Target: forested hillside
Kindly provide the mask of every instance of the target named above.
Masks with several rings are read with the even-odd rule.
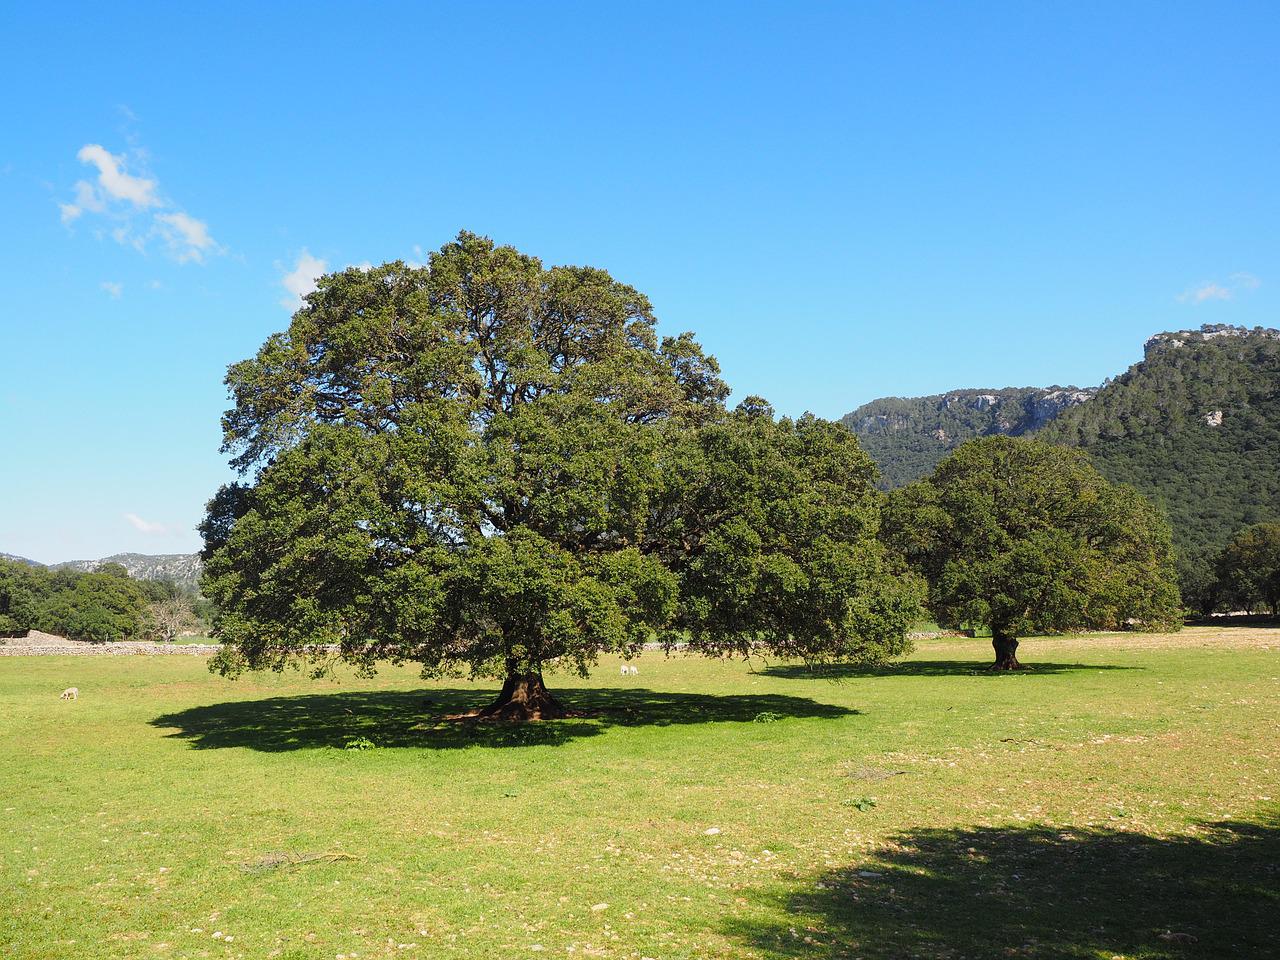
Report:
[[[1085,448],[1104,476],[1137,487],[1164,508],[1172,522],[1175,541],[1186,561],[1202,567],[1239,529],[1257,522],[1280,518],[1280,330],[1209,327],[1200,331],[1160,334],[1147,341],[1145,359],[1104,387],[1093,400],[1063,414],[1038,434],[1043,439]]]
[[[866,404],[843,419],[880,465],[886,486],[898,486],[928,474],[951,448],[973,436],[995,433],[1026,434],[1086,450],[1100,471],[1111,480],[1131,484],[1158,503],[1169,516],[1182,563],[1184,592],[1210,576],[1211,559],[1243,526],[1280,518],[1280,330],[1214,325],[1197,330],[1158,334],[1146,342],[1144,359],[1097,390],[962,390],[925,398],[889,398]],[[1070,392],[1068,402],[1046,403]]]
[[[1017,436],[1037,430],[1057,416],[1060,411],[1088,400],[1097,390],[1055,386],[1046,388],[967,389],[919,398],[888,397],[867,403],[842,418],[842,422],[858,436],[863,446],[877,462],[882,475],[882,488],[897,487],[929,474],[946,454],[963,442],[974,437],[998,434]]]

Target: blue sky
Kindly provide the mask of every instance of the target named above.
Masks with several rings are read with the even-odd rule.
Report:
[[[219,452],[224,369],[287,324],[294,289],[319,267],[420,257],[466,227],[556,263],[597,264],[650,295],[666,333],[694,329],[738,392],[767,395],[783,413],[836,417],[875,396],[932,393],[959,386],[1095,384],[1137,360],[1150,333],[1214,322],[1277,326],[1280,283],[1280,5],[1233,3],[913,4],[6,4],[0,11],[0,82],[5,90],[0,161],[0,549],[48,562],[132,550],[155,553],[193,550],[204,501],[230,475]]]

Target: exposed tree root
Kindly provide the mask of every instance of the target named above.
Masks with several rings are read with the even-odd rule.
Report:
[[[507,678],[498,696],[493,702],[477,710],[444,718],[450,720],[486,720],[512,722],[520,722],[569,718],[583,715],[568,709],[547,690],[540,673],[529,673]]]

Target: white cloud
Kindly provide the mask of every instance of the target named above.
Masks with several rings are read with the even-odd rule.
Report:
[[[99,144],[87,144],[76,153],[80,162],[98,169],[96,184],[83,179],[76,182],[74,200],[58,203],[60,220],[69,227],[88,213],[103,215],[112,225],[109,231],[101,225],[94,228],[98,237],[108,235],[117,242],[145,253],[148,245],[154,241],[162,242],[167,253],[179,263],[203,263],[207,257],[226,252],[211,236],[207,223],[188,214],[160,191],[158,181],[153,177],[128,172],[129,161],[124,154],[115,155]],[[136,165],[145,166],[146,152],[135,147],[128,153]]]
[[[1229,300],[1232,296],[1231,290],[1215,282],[1207,282],[1195,287],[1191,288],[1179,295],[1178,299],[1182,302],[1202,303],[1211,300]]]
[[[163,534],[169,532],[167,525],[156,522],[147,520],[133,513],[125,513],[123,516],[127,522],[140,532],[147,534]]]
[[[124,286],[122,282],[112,281],[103,281],[100,285],[101,289],[105,291],[113,299],[120,299],[122,295]]]
[[[207,224],[181,211],[156,215],[155,219],[161,236],[166,240],[171,252],[180,263],[192,261],[203,262],[204,256],[219,249],[209,234]]]
[[[137,207],[143,208],[162,205],[156,195],[157,185],[155,180],[132,176],[124,171],[124,157],[114,155],[98,144],[87,144],[77,153],[77,157],[82,163],[94,165],[98,170],[98,180],[101,190],[110,197],[128,202]]]
[[[288,294],[279,301],[285,309],[292,311],[302,307],[305,296],[316,289],[316,280],[326,272],[327,261],[312,256],[305,247],[298,256],[293,269],[285,273],[280,282]]]
[[[1199,304],[1217,300],[1226,301],[1234,299],[1238,293],[1255,290],[1261,285],[1260,279],[1254,275],[1246,272],[1238,272],[1230,275],[1226,283],[1220,283],[1216,281],[1207,281],[1189,288],[1176,298],[1181,302]]]

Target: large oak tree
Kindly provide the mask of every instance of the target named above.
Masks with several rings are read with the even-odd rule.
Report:
[[[885,522],[884,536],[929,582],[929,607],[943,627],[984,626],[991,629],[997,669],[1020,668],[1016,654],[1019,635],[1082,629],[1177,629],[1182,620],[1168,524],[1150,503],[1130,488],[1107,482],[1081,451],[1030,440],[996,436],[966,442],[940,464],[932,476],[894,492]]]
[[[226,448],[247,480],[220,490],[205,519],[206,592],[220,605],[214,632],[228,644],[215,666],[227,673],[308,661],[321,670],[335,656],[372,671],[379,661],[417,661],[426,677],[469,673],[503,681],[501,694],[480,714],[507,718],[554,717],[565,711],[543,684],[543,667],[560,666],[585,674],[604,650],[631,658],[649,641],[719,656],[761,650],[813,659],[880,660],[906,649],[905,633],[919,607],[914,578],[894,569],[877,537],[882,497],[873,489],[874,466],[847,430],[812,417],[778,421],[765,403],[753,397],[730,413],[718,367],[689,334],[659,339],[648,299],[598,268],[544,267],[537,259],[464,232],[417,269],[398,263],[324,276],[286,330],[227,373],[234,406],[224,417]]]

